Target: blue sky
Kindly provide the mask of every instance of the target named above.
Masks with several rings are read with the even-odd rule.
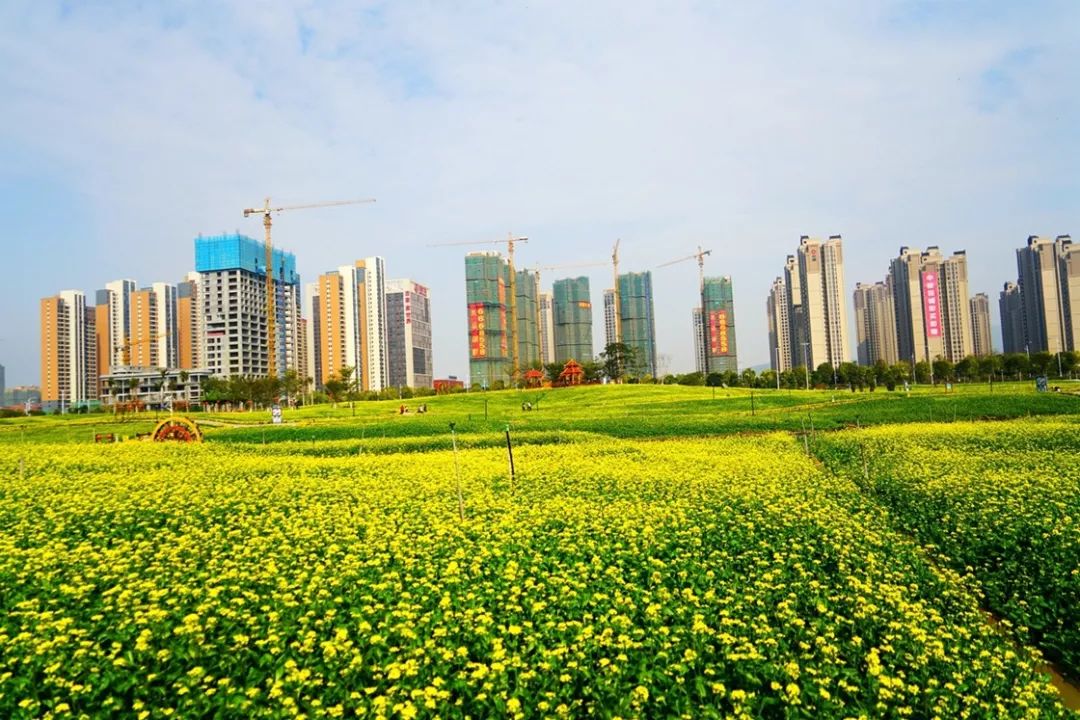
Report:
[[[802,235],[844,234],[848,302],[855,282],[879,280],[900,245],[968,250],[972,291],[996,292],[1015,275],[1014,249],[1030,234],[1078,233],[1080,119],[1080,5],[1070,2],[695,3],[555,2],[57,3],[11,0],[0,6],[0,202],[4,280],[0,287],[0,357],[9,385],[38,382],[38,299],[66,288],[94,290],[112,278],[176,282],[193,266],[193,236],[238,229],[258,237],[259,225],[239,212],[268,195],[286,204],[374,196],[378,204],[280,215],[275,242],[295,252],[305,282],[328,269],[371,254],[385,255],[390,276],[415,278],[433,289],[436,373],[464,375],[467,368],[462,248],[428,248],[430,243],[498,239],[509,231],[530,236],[518,264],[544,265],[605,259],[616,236],[623,239],[623,268],[640,271],[708,246],[708,273],[733,276],[741,365],[768,362],[764,304],[769,284]],[[659,349],[673,372],[692,366],[690,310],[695,301],[696,269],[689,263],[654,271]],[[603,267],[582,270],[592,281],[599,346],[601,293],[610,275]]]

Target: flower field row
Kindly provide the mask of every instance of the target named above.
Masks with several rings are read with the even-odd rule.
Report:
[[[903,530],[934,549],[935,555],[959,572],[972,574],[982,588],[988,608],[1012,623],[1075,676],[1080,678],[1080,426],[1075,422],[1025,420],[991,424],[930,425],[882,428],[824,436],[818,451],[832,466],[865,485],[887,507]]]
[[[6,476],[0,501],[0,717],[577,717],[1054,717],[1067,715],[1032,655],[985,622],[974,594],[956,574],[932,565],[850,481],[823,472],[790,438],[780,435],[703,441],[595,441],[522,446],[511,488],[504,450],[478,447],[458,454],[465,519],[459,520],[454,454],[443,451],[339,456],[263,455],[259,445],[36,445],[31,456],[18,446],[0,446],[0,465]]]

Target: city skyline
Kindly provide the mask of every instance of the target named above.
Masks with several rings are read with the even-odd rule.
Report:
[[[240,329],[241,351],[237,366],[221,364],[222,352],[206,352],[221,336],[225,307],[212,313],[211,300],[241,289],[241,304],[263,304],[262,244],[244,235],[200,236],[195,239],[195,270],[177,284],[158,282],[141,288],[131,279],[111,281],[93,295],[99,304],[90,304],[82,290],[67,290],[41,300],[40,385],[49,398],[68,397],[73,404],[104,397],[114,355],[123,371],[133,368],[199,369],[225,377],[236,374],[259,375],[265,349],[245,339],[252,331]],[[847,363],[843,350],[834,350],[832,337],[846,333],[842,316],[850,309],[855,316],[855,353],[850,359],[861,365],[942,359],[953,362],[997,350],[991,334],[989,294],[971,292],[967,282],[967,252],[959,249],[946,258],[936,245],[924,250],[902,246],[884,281],[855,284],[851,307],[830,288],[843,286],[843,249],[839,234],[824,241],[803,234],[796,255],[787,255],[782,276],[776,277],[767,295],[766,314],[772,368],[791,369],[795,344],[808,354]],[[359,388],[376,391],[394,385],[429,387],[434,379],[429,289],[406,279],[387,281],[383,257],[360,259],[301,286],[292,254],[275,247],[275,263],[280,265],[279,303],[280,366],[312,379],[317,389],[340,368],[323,366],[339,351],[338,366],[356,367]],[[1075,350],[1080,311],[1080,248],[1065,234],[1052,239],[1029,235],[1025,247],[1016,248],[1018,283],[1006,282],[1001,296],[1002,346],[1006,353],[1023,338],[1023,352],[1045,349],[1031,320],[1033,312],[1060,326],[1061,349]],[[517,361],[521,370],[549,361],[548,334],[556,362],[600,354],[589,347],[595,311],[601,313],[604,345],[612,341],[612,289],[603,289],[604,307],[593,309],[587,276],[554,279],[554,292],[542,291],[540,272],[516,270]],[[737,363],[731,277],[704,279],[711,314],[713,333],[722,323],[727,329],[710,343],[723,355],[709,371],[738,371],[752,366]],[[78,383],[89,383],[84,391],[60,390],[64,377],[45,377],[56,360],[57,313],[67,304],[72,337],[79,335],[87,346]],[[623,322],[632,324],[632,293],[643,293],[644,345],[638,348],[652,372],[667,372],[654,359],[665,355],[656,347],[651,272],[620,274],[620,286],[631,302],[623,307]],[[466,253],[466,287],[470,285],[470,262],[485,263],[501,280],[487,289],[495,313],[511,314],[509,265],[498,251]],[[505,358],[489,357],[499,369],[488,379],[470,372],[472,382],[485,386],[498,379],[509,383],[513,358],[508,349]],[[699,305],[691,310],[696,371],[702,371],[704,337]],[[586,342],[579,352],[568,351],[567,319],[573,305],[575,342]],[[401,324],[400,330],[387,321],[387,306],[396,295]],[[420,305],[415,344],[409,302]],[[473,336],[475,302],[465,308]],[[325,328],[338,324],[343,335],[335,340]],[[124,329],[119,342],[112,338],[114,325]],[[635,277],[645,284],[630,292]],[[1015,293],[1010,310],[1003,299]],[[72,312],[77,297],[84,310]],[[245,321],[257,332],[258,319]],[[1037,250],[1045,258],[1032,265]],[[1038,285],[1030,280],[1037,267]],[[397,369],[387,357],[399,358]],[[798,297],[786,291],[790,282]]]
[[[377,256],[431,287],[436,376],[467,375],[463,287],[456,275],[457,253],[426,247],[436,242],[496,240],[510,230],[530,236],[518,264],[606,258],[614,238],[622,238],[623,270],[646,271],[701,244],[713,248],[705,272],[735,279],[741,366],[765,365],[771,355],[761,299],[795,237],[812,230],[845,234],[845,301],[858,283],[881,279],[883,261],[902,245],[969,249],[969,290],[994,295],[1013,274],[1005,259],[1030,234],[1054,237],[1075,230],[1080,183],[1069,163],[1080,149],[1072,124],[1078,109],[1080,51],[1072,41],[1080,7],[1050,2],[1032,5],[888,3],[841,8],[640,6],[378,6],[357,11],[328,4],[268,8],[255,22],[240,6],[84,6],[18,2],[0,8],[0,85],[8,105],[0,123],[0,201],[5,218],[4,262],[17,270],[1,290],[0,358],[11,386],[37,382],[37,300],[62,288],[96,289],[117,277],[176,283],[189,264],[187,241],[200,232],[259,232],[258,222],[240,214],[268,194],[283,204],[377,196],[377,204],[276,219],[275,244],[297,254],[299,275],[309,279],[346,258]],[[693,340],[687,317],[697,294],[692,267],[685,266],[654,274],[658,348],[676,372],[693,369]],[[593,308],[601,308],[610,272],[588,270]],[[603,324],[593,317],[594,350],[603,344]],[[993,306],[995,345],[1001,332]]]

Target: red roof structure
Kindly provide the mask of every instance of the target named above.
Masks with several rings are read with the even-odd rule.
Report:
[[[584,379],[584,371],[581,365],[571,358],[566,363],[563,369],[560,373],[558,379],[559,384],[564,385],[578,385],[582,383]]]

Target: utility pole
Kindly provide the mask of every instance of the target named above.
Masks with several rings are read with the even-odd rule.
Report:
[[[809,380],[809,376],[810,372],[808,358],[808,350],[809,342],[803,342],[804,354],[805,377],[806,379],[806,390],[810,390]]]

